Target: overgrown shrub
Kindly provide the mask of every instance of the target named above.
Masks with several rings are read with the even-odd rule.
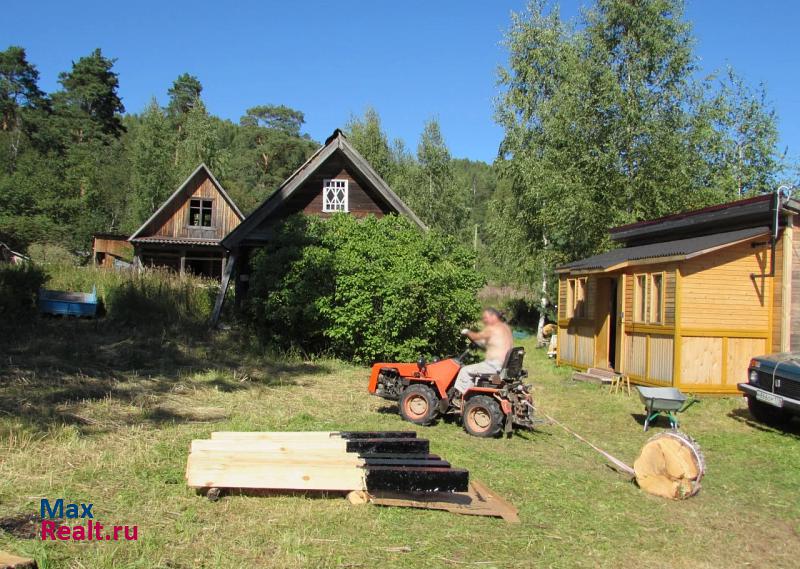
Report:
[[[26,263],[17,265],[2,263],[0,267],[0,318],[6,319],[15,317],[28,312],[32,312],[35,305],[36,293],[45,281],[45,273],[37,265]]]
[[[462,345],[457,331],[475,318],[479,308],[475,293],[484,282],[474,268],[474,254],[447,237],[434,232],[424,233],[406,219],[395,216],[359,219],[346,215],[337,215],[328,220],[302,216],[290,218],[277,229],[274,241],[254,257],[247,312],[262,337],[283,349],[297,348],[310,353],[326,352],[341,358],[363,363],[384,359],[414,360],[421,354],[429,356],[453,353]]]

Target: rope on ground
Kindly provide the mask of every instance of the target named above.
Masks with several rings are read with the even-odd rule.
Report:
[[[596,446],[568,427],[555,419],[549,415],[545,415],[548,419],[559,426],[579,440],[583,442],[602,455],[619,469],[632,476],[636,476],[634,469],[602,449]]]

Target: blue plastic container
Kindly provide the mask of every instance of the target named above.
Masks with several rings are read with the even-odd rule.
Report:
[[[39,291],[37,304],[40,313],[54,315],[92,318],[96,316],[98,304],[96,290],[94,285],[91,293],[80,293],[61,291],[56,291],[41,289]]]

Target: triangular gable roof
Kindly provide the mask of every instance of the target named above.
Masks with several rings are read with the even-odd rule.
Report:
[[[302,165],[286,179],[276,191],[271,195],[238,226],[222,239],[222,245],[228,249],[232,249],[242,242],[250,232],[258,227],[312,175],[320,167],[337,151],[341,151],[377,193],[399,214],[405,215],[422,229],[428,229],[425,225],[377,173],[366,160],[348,141],[340,129],[336,129],[320,148]]]
[[[244,216],[235,203],[230,197],[219,182],[212,173],[205,163],[201,163],[185,180],[176,190],[131,236],[128,240],[132,241],[138,238],[172,203],[180,199],[182,194],[189,184],[201,171],[205,173],[220,194],[240,219],[243,220]]]

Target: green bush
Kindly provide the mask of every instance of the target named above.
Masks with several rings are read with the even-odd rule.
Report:
[[[247,314],[262,337],[282,349],[298,348],[308,353],[328,353],[344,359],[364,363],[380,360],[414,360],[421,354],[430,356],[454,353],[462,344],[458,332],[461,327],[475,318],[479,309],[475,294],[483,283],[474,266],[474,255],[451,239],[435,232],[424,233],[405,218],[394,216],[358,219],[348,215],[337,215],[328,220],[299,216],[291,218],[276,229],[276,238],[253,258]]]
[[[37,291],[43,284],[45,280],[45,274],[39,267],[31,263],[26,263],[17,265],[2,263],[0,267],[0,317],[4,319],[33,311]]]

